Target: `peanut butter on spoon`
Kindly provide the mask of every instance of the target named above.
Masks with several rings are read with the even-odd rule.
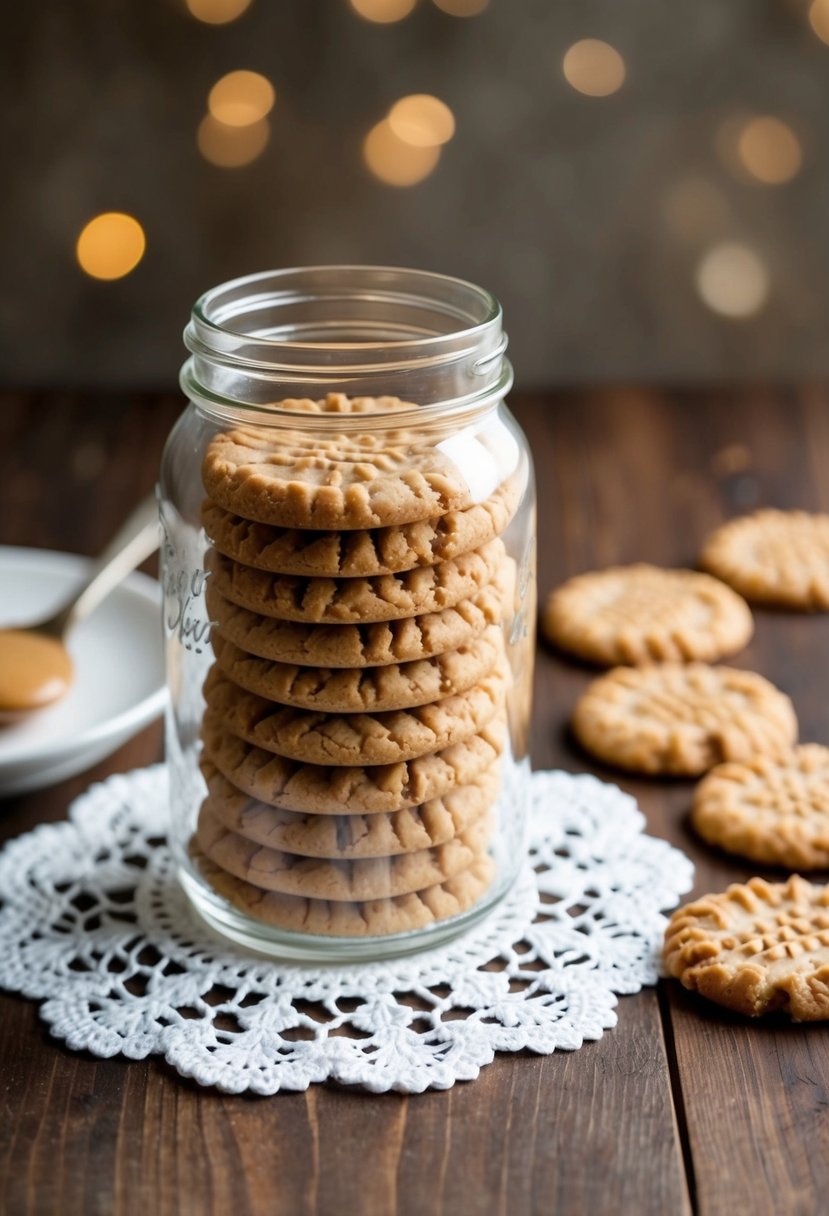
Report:
[[[74,678],[74,666],[63,640],[74,625],[86,616],[137,566],[158,548],[159,530],[157,506],[154,497],[148,497],[138,506],[98,559],[82,587],[53,615],[44,621],[0,629],[0,724],[15,720],[52,704],[67,693]]]
[[[72,661],[64,645],[59,639],[32,631],[16,629],[2,629],[0,633],[0,719],[10,715],[15,717],[46,706],[57,700],[67,692],[74,674]]]

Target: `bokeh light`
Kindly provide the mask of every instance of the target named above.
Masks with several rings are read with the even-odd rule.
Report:
[[[769,295],[769,276],[764,263],[755,251],[745,245],[730,242],[717,245],[707,251],[696,268],[695,281],[698,293],[705,304],[713,311],[721,315],[738,319],[753,316],[763,307]]]
[[[737,154],[744,169],[757,180],[765,184],[782,184],[791,180],[798,172],[802,163],[802,152],[800,142],[793,129],[780,119],[770,116],[762,116],[751,119],[742,127],[737,140]]]
[[[398,187],[409,187],[421,182],[435,169],[440,157],[440,147],[417,146],[400,139],[392,128],[388,119],[384,119],[370,130],[363,143],[363,155],[365,163],[371,173],[385,184]]]
[[[78,238],[76,245],[76,255],[79,265],[86,274],[100,280],[111,281],[124,277],[136,267],[143,257],[146,247],[146,238],[141,224],[132,216],[118,211],[98,214],[85,225]]]
[[[437,97],[427,94],[414,94],[402,98],[394,104],[389,112],[388,121],[395,135],[404,142],[417,147],[430,147],[439,146],[449,141],[455,133],[455,120],[451,109]]]
[[[252,0],[186,0],[187,7],[191,15],[198,20],[207,24],[220,25],[229,23],[235,20],[249,8]]]
[[[247,70],[236,70],[225,75],[214,84],[208,96],[208,109],[213,118],[224,125],[239,127],[255,124],[266,117],[275,104],[275,91],[269,80],[261,74]]]
[[[202,119],[197,132],[197,145],[203,157],[213,165],[223,168],[238,168],[250,164],[259,157],[267,145],[270,133],[270,125],[266,117],[245,126],[232,126],[219,121],[209,114]]]
[[[813,0],[809,10],[809,20],[812,28],[816,35],[824,42],[829,44],[829,0]]]
[[[572,45],[565,54],[562,66],[564,75],[568,83],[577,91],[588,96],[603,97],[613,94],[622,86],[626,75],[625,63],[620,53],[612,45],[597,39],[584,39]]]
[[[415,7],[417,0],[350,0],[351,7],[360,16],[366,20],[374,23],[387,24],[396,22],[408,17]]]
[[[489,5],[489,0],[432,0],[438,9],[452,16],[463,18],[476,16],[483,12]]]

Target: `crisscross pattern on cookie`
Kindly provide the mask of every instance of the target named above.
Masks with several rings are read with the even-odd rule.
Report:
[[[798,511],[780,511],[767,509],[730,521],[714,532],[705,544],[700,563],[749,599],[814,610],[829,610],[829,516]]]
[[[617,668],[593,682],[578,702],[573,717],[574,730],[582,744],[595,755],[614,764],[639,771],[696,775],[704,772],[724,759],[745,760],[757,753],[785,755],[796,738],[797,723],[790,699],[757,673],[696,663],[664,664],[636,668]]]
[[[545,632],[552,642],[593,662],[641,664],[653,661],[715,660],[744,646],[752,634],[753,622],[749,608],[735,592],[713,577],[688,570],[668,570],[641,564],[584,574],[571,579],[550,596],[544,617]]]
[[[795,1020],[824,1020],[829,1018],[829,887],[813,886],[795,874],[785,884],[771,884],[758,877],[729,887],[725,893],[707,896],[675,912],[666,929],[665,960],[668,971],[689,988],[696,989],[710,999],[753,1017],[775,1009],[787,1009]]]
[[[793,749],[790,755],[781,758],[758,756],[743,763],[725,763],[714,768],[697,788],[692,815],[693,827],[708,841],[731,852],[765,864],[786,866],[791,869],[813,869],[829,867],[829,749],[817,744],[805,744]]]

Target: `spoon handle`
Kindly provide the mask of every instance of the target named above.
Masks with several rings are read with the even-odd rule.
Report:
[[[155,495],[150,495],[137,506],[98,558],[83,585],[57,613],[40,627],[40,631],[61,637],[85,617],[133,570],[151,555],[159,547],[160,533],[158,507]]]

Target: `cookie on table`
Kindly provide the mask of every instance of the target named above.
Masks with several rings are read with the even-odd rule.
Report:
[[[829,748],[816,744],[804,744],[793,749],[790,755],[782,757],[757,756],[742,763],[725,763],[714,768],[697,787],[692,813],[692,825],[706,841],[727,851],[763,864],[784,866],[792,870],[829,869]]]
[[[391,431],[382,423],[362,430],[344,425],[341,433],[333,435],[314,430],[312,421],[306,430],[287,430],[279,426],[244,426],[216,435],[206,447],[201,476],[209,498],[225,510],[247,519],[284,528],[324,530],[368,529],[411,523],[470,506],[480,497],[488,497],[501,479],[495,457],[475,435],[453,446],[453,455],[461,455],[465,470],[439,445],[425,445],[414,431]],[[395,398],[350,398],[331,393],[321,402],[284,400],[276,404],[275,410],[332,415],[392,413],[418,409]],[[488,483],[488,494],[473,496],[465,471],[477,484]]]
[[[386,765],[439,751],[479,733],[503,708],[506,682],[502,671],[493,672],[469,690],[413,709],[375,713],[327,714],[281,706],[237,687],[214,665],[209,671],[204,688],[207,706],[220,717],[225,730],[267,751],[307,763],[336,766]]]
[[[467,785],[452,788],[441,796],[416,806],[385,814],[344,813],[337,815],[322,815],[277,809],[252,798],[232,785],[208,760],[202,768],[208,788],[205,806],[227,829],[258,844],[299,855],[349,860],[388,856],[433,848],[461,835],[475,822],[490,811],[497,797],[500,785],[500,773],[497,764],[478,774]]]
[[[249,743],[226,731],[217,715],[208,709],[203,720],[203,771],[208,779],[211,764],[236,788],[257,801],[278,809],[324,816],[341,816],[345,810],[362,815],[393,813],[441,798],[456,787],[466,786],[493,767],[504,750],[504,720],[496,718],[475,735],[434,753],[388,765],[331,767],[309,764],[281,757]]]
[[[328,936],[368,937],[408,932],[460,914],[476,904],[490,886],[495,872],[494,862],[487,854],[477,858],[469,868],[447,881],[408,895],[362,902],[328,901],[269,892],[235,877],[208,859],[191,840],[190,851],[192,861],[216,892],[240,910],[272,927]]]
[[[520,495],[518,481],[513,477],[501,485],[490,498],[459,511],[405,525],[366,530],[324,532],[304,529],[281,529],[252,521],[231,513],[207,499],[202,508],[202,524],[211,543],[222,554],[242,564],[270,572],[308,577],[368,577],[402,572],[419,566],[432,566],[478,548],[503,532],[515,511]]]
[[[713,661],[740,650],[752,636],[753,620],[747,603],[728,586],[708,575],[689,570],[663,569],[645,563],[605,569],[571,578],[549,596],[543,618],[544,632],[549,641],[581,658],[604,665],[641,664],[658,661]]]
[[[242,565],[212,550],[206,555],[205,568],[224,598],[261,616],[313,624],[323,623],[336,624],[377,622],[426,614],[449,608],[473,596],[495,579],[504,561],[505,552],[503,542],[497,538],[479,549],[432,567],[421,567],[400,574],[348,579],[310,578],[273,574]]]
[[[829,515],[765,509],[731,520],[716,530],[707,540],[700,558],[701,565],[733,587],[748,600],[813,611],[829,610]]]
[[[390,621],[356,624],[313,625],[265,617],[234,604],[223,596],[211,578],[207,582],[205,595],[208,613],[215,630],[246,652],[266,659],[314,667],[374,667],[429,658],[463,646],[502,619],[504,608],[501,578],[496,576],[495,581],[470,598],[440,611]]]
[[[797,721],[790,699],[762,676],[752,672],[697,663],[669,663],[649,666],[617,668],[593,681],[576,704],[572,724],[578,740],[594,757],[619,767],[644,773],[698,776],[724,760],[747,761],[757,754],[785,756],[797,738]]]
[[[771,884],[758,877],[729,887],[725,893],[709,895],[675,911],[665,932],[664,959],[667,970],[685,986],[726,1007],[751,1017],[785,1009],[795,1021],[829,1020],[829,887],[812,885],[796,874],[783,884]]]
[[[462,833],[442,845],[406,853],[347,861],[294,854],[259,844],[227,829],[205,802],[199,813],[196,834],[198,846],[210,860],[235,877],[266,890],[308,898],[351,902],[395,897],[443,883],[465,870],[485,851],[492,832],[492,816],[482,815]]]
[[[335,668],[317,668],[281,663],[252,656],[216,634],[212,638],[213,649],[219,666],[233,683],[250,692],[281,704],[322,712],[337,713],[379,712],[423,705],[453,694],[466,692],[493,670],[504,653],[502,631],[494,625],[481,635],[460,648],[429,659],[379,667]]]

